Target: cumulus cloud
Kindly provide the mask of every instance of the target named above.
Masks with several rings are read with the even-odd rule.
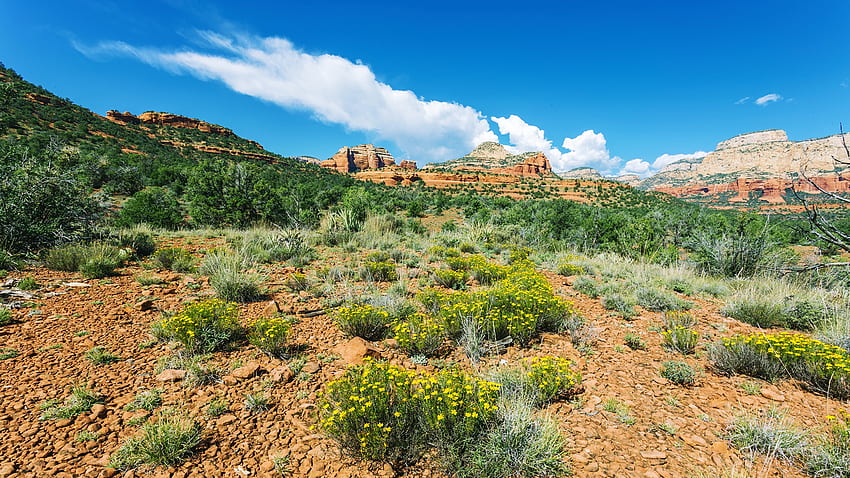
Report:
[[[607,172],[622,161],[619,157],[611,157],[607,147],[607,141],[603,133],[597,133],[592,130],[586,130],[574,138],[565,137],[561,146],[569,151],[562,155],[561,161],[565,169],[569,169],[581,166],[589,166],[594,167],[604,173]]]
[[[693,153],[681,154],[663,154],[659,156],[651,163],[642,159],[634,159],[625,163],[619,174],[635,174],[644,177],[657,173],[666,166],[675,162],[683,160],[701,158],[707,155],[709,152],[701,151],[697,151]]]
[[[766,105],[770,103],[780,101],[783,97],[780,95],[775,93],[771,93],[760,97],[755,100],[755,104],[762,106]]]
[[[187,72],[205,80],[220,81],[234,91],[274,103],[285,108],[307,111],[319,120],[342,125],[349,129],[369,133],[377,139],[392,141],[408,155],[430,161],[458,157],[482,142],[498,140],[485,117],[477,110],[457,103],[420,99],[412,91],[395,89],[379,81],[368,66],[334,55],[326,54],[312,55],[297,48],[284,38],[230,37],[203,31],[201,36],[213,53],[189,50],[169,51],[139,48],[120,42],[101,43],[92,49],[77,45],[78,50],[89,55],[109,54],[134,57],[154,66],[178,72]]]

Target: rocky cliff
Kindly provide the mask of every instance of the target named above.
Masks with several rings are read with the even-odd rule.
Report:
[[[363,170],[372,169],[378,169],[395,166],[395,161],[393,157],[385,148],[377,147],[372,144],[364,144],[351,147],[346,146],[339,149],[337,153],[327,160],[319,162],[322,167],[329,168],[341,173],[350,173]],[[405,167],[409,167],[410,162],[406,162]]]
[[[227,128],[200,120],[179,115],[168,113],[148,111],[136,116],[129,112],[120,112],[116,110],[111,110],[106,112],[106,118],[114,122],[124,124],[152,124],[190,129],[196,129],[202,132],[214,134],[227,137],[236,137],[233,131]]]
[[[789,141],[786,133],[781,130],[769,130],[741,135],[718,143],[716,150],[701,158],[684,160],[668,165],[657,174],[639,182],[638,187],[664,192],[709,204],[713,202],[737,204],[744,203],[752,200],[772,204],[780,204],[789,201],[789,190],[796,185],[796,189],[815,194],[816,190],[808,184],[794,181],[801,171],[812,177],[827,191],[841,193],[846,192],[845,166],[835,164],[835,158],[846,158],[842,135],[799,141]],[[850,144],[850,133],[844,135],[843,140]]]
[[[473,173],[486,172],[494,174],[525,177],[532,176],[554,176],[549,159],[541,152],[528,152],[514,155],[510,154],[504,146],[495,142],[484,142],[468,154],[460,158],[439,163],[432,163],[427,165],[422,169],[454,173],[469,172]]]

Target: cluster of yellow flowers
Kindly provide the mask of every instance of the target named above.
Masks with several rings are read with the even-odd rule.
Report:
[[[506,270],[505,277],[492,288],[474,292],[450,294],[439,298],[446,302],[440,313],[450,334],[458,333],[463,320],[469,318],[476,320],[485,332],[496,340],[510,336],[518,343],[526,343],[550,323],[568,314],[575,313],[573,304],[555,295],[553,289],[544,276],[534,270],[533,264],[528,261],[519,261],[510,267],[500,266]]]
[[[291,330],[291,320],[281,317],[262,317],[255,320],[251,325],[248,335],[248,339],[250,343],[266,353],[273,356],[278,355],[286,349],[288,340]]]
[[[439,284],[447,288],[456,289],[462,288],[465,284],[467,276],[466,272],[461,270],[443,269],[435,269],[434,274],[436,279]]]
[[[689,328],[682,325],[675,325],[674,327],[662,332],[662,343],[665,347],[679,352],[685,354],[689,354],[693,353],[699,338],[699,333]]]
[[[424,436],[439,433],[476,433],[495,414],[499,385],[475,378],[456,370],[418,374],[398,366],[368,361],[362,365],[350,368],[344,377],[328,384],[323,396],[320,425],[324,432],[335,439],[344,447],[367,459],[386,459],[388,455],[398,454]]]
[[[727,348],[737,345],[745,345],[762,354],[787,364],[792,363],[799,363],[808,365],[812,371],[822,376],[850,376],[850,354],[840,347],[825,343],[803,334],[783,332],[775,334],[753,334],[724,339],[724,344]]]
[[[560,357],[544,356],[525,360],[526,375],[540,400],[543,403],[559,398],[569,397],[577,392],[577,386],[581,381],[581,373],[571,370],[571,360]]]
[[[354,305],[340,307],[334,314],[334,317],[341,330],[353,336],[359,336],[370,340],[377,338],[381,338],[389,321],[389,312],[383,309],[367,304],[352,304]]]
[[[173,316],[162,319],[159,323],[159,327],[174,339],[182,343],[188,352],[208,352],[213,350],[219,345],[221,341],[229,339],[229,333],[239,328],[238,317],[238,309],[236,304],[218,299],[210,299],[189,304],[179,313]]]
[[[585,270],[580,266],[573,264],[574,261],[582,259],[580,256],[572,255],[572,254],[562,258],[557,265],[557,272],[559,275],[568,276],[583,274]]]
[[[433,355],[440,347],[446,334],[445,324],[442,321],[421,313],[414,313],[402,321],[398,321],[392,325],[392,331],[400,349],[411,355],[422,354],[428,356]]]

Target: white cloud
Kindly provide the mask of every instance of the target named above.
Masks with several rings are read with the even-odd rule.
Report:
[[[751,98],[748,96],[746,96],[736,101],[734,104],[738,105],[739,104],[743,104],[750,100]]]
[[[120,42],[102,43],[94,48],[76,47],[88,55],[115,54],[134,57],[151,65],[175,71],[185,71],[205,80],[221,81],[234,91],[271,102],[283,107],[311,112],[319,120],[343,125],[352,130],[369,133],[379,139],[392,141],[407,154],[427,161],[442,160],[460,156],[484,141],[498,141],[481,112],[457,103],[419,99],[412,91],[395,89],[379,81],[369,67],[338,56],[328,54],[314,55],[299,50],[290,41],[281,38],[229,37],[202,31],[201,36],[216,53],[206,53],[187,50],[170,52],[134,47]]]
[[[651,163],[641,159],[634,159],[626,162],[619,174],[636,174],[642,177],[646,177],[657,173],[666,166],[675,162],[687,159],[694,159],[706,156],[709,153],[702,151],[685,154],[663,154],[659,156]]]
[[[763,96],[755,100],[755,104],[762,106],[766,105],[772,102],[776,102],[784,98],[780,95],[775,93],[771,93]]]
[[[592,130],[586,130],[576,137],[572,138],[567,137],[563,140],[562,147],[569,151],[562,156],[561,161],[564,170],[570,169],[581,166],[590,166],[600,170],[600,172],[605,173],[622,161],[619,157],[611,157],[607,147],[607,141],[603,133],[597,133]]]

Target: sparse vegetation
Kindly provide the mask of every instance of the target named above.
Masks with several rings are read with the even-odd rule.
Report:
[[[202,436],[200,426],[190,419],[176,414],[164,414],[157,421],[143,425],[141,434],[125,442],[111,457],[109,466],[122,470],[131,469],[143,464],[171,466],[181,462],[191,453],[201,440]]]

